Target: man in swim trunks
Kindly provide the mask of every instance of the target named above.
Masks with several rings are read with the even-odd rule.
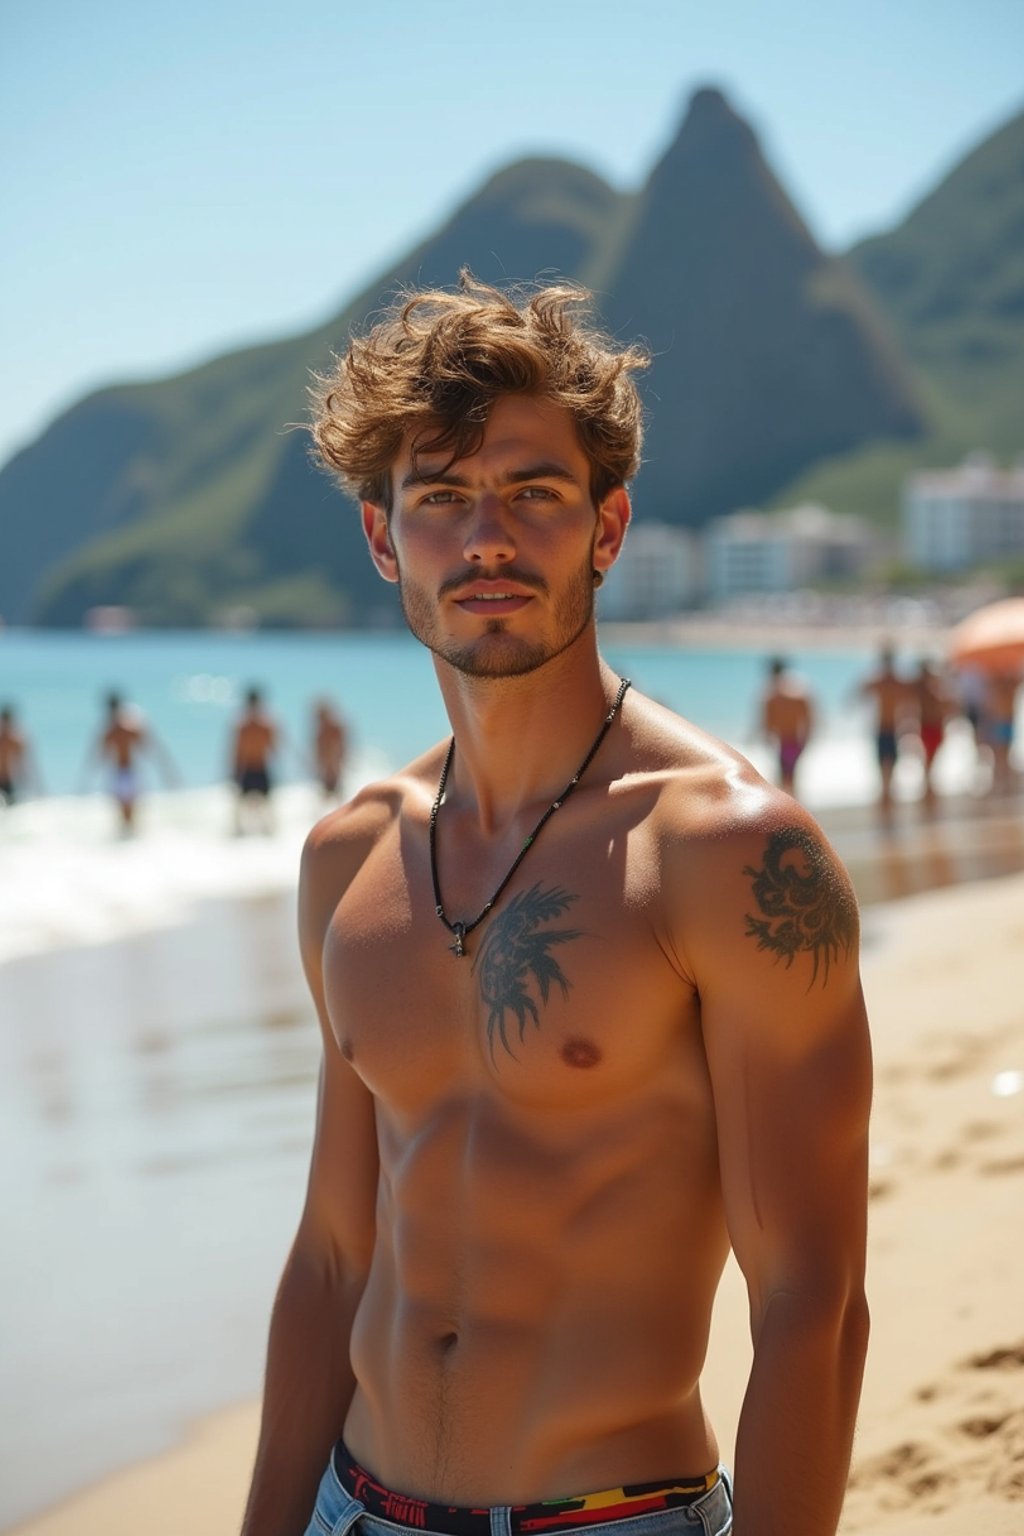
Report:
[[[243,711],[234,728],[232,752],[232,773],[237,790],[235,830],[241,834],[250,823],[266,833],[272,830],[273,822],[270,801],[272,788],[270,766],[279,745],[279,729],[266,710],[259,688],[250,688],[246,695]]]
[[[898,756],[899,733],[914,705],[913,690],[910,684],[896,673],[894,653],[888,646],[880,651],[878,669],[860,684],[858,690],[859,697],[872,700],[875,710],[875,742],[880,775],[880,791],[879,808],[883,820],[889,821],[892,810],[892,780]]]
[[[593,592],[619,553],[631,511],[626,485],[639,464],[640,412],[633,375],[645,360],[588,328],[577,290],[547,289],[517,300],[464,277],[459,292],[420,294],[354,342],[323,390],[315,434],[321,453],[359,500],[371,557],[432,657],[453,735],[323,819],[306,840],[299,890],[301,952],[323,1035],[317,1123],[306,1201],[274,1306],[259,1446],[244,1536],[419,1530],[481,1534],[598,1528],[608,1536],[732,1530],[732,1499],[699,1391],[714,1296],[731,1246],[748,1286],[754,1357],[735,1449],[735,1528],[740,1536],[831,1536],[844,1493],[868,1327],[863,1287],[870,1054],[857,966],[858,913],[847,875],[812,818],[729,748],[629,687],[598,654]]]
[[[994,674],[988,679],[985,694],[984,728],[986,741],[992,754],[993,771],[991,788],[994,793],[1006,793],[1013,788],[1013,773],[1011,758],[1015,727],[1016,705],[1021,679],[1018,673]]]
[[[136,825],[136,810],[140,789],[139,759],[145,752],[155,757],[167,784],[177,783],[178,777],[172,759],[137,707],[125,702],[119,693],[111,692],[105,700],[106,719],[92,747],[86,763],[86,774],[94,762],[106,763],[109,774],[109,787],[118,809],[120,831],[125,835],[132,834]]]
[[[813,729],[813,708],[809,692],[803,680],[789,669],[784,659],[776,656],[768,663],[769,679],[762,701],[760,725],[761,733],[777,743],[780,787],[789,794],[795,793],[795,769]]]
[[[911,685],[911,694],[916,711],[918,734],[921,746],[923,775],[922,797],[926,807],[933,808],[935,803],[935,791],[933,779],[933,764],[944,739],[946,721],[952,710],[952,702],[941,675],[927,659],[923,658],[919,664],[917,673]]]

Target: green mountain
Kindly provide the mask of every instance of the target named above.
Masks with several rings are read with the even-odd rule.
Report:
[[[1024,111],[980,144],[890,233],[864,241],[848,253],[847,263],[869,290],[907,358],[920,398],[925,401],[929,430],[910,450],[883,444],[859,449],[803,476],[788,494],[821,500],[839,510],[895,517],[903,477],[917,466],[956,463],[975,448],[988,449],[1007,462],[1024,451]]]
[[[557,161],[525,161],[499,172],[435,234],[320,328],[285,342],[236,352],[169,380],[100,391],[74,407],[0,472],[0,532],[16,556],[0,565],[0,612],[10,621],[77,626],[90,606],[129,603],[149,625],[202,625],[234,606],[251,605],[267,624],[322,624],[361,620],[388,595],[367,565],[356,513],[309,461],[306,435],[287,426],[304,419],[310,370],[324,366],[354,326],[402,283],[450,283],[464,262],[488,281],[500,282],[510,275],[584,271],[630,202],[584,168]]]
[[[645,335],[656,356],[646,384],[651,407],[648,448],[635,497],[639,516],[698,525],[719,512],[781,496],[794,486],[882,457],[916,459],[948,404],[932,362],[920,360],[903,322],[867,264],[823,256],[763,158],[753,134],[715,91],[695,95],[677,136],[638,195],[619,194],[587,170],[556,160],[525,161],[499,172],[434,234],[320,328],[286,341],[229,354],[172,379],[104,390],[80,402],[0,472],[0,531],[7,557],[0,567],[0,611],[9,621],[77,625],[90,606],[125,602],[149,624],[204,624],[243,604],[269,624],[373,623],[394,618],[393,595],[375,576],[363,549],[356,513],[310,461],[306,435],[287,426],[304,418],[307,379],[387,295],[403,283],[451,283],[463,263],[491,282],[565,273],[596,289],[606,322],[621,336]]]
[[[824,255],[766,164],[754,134],[715,90],[697,92],[678,136],[654,170],[641,198],[629,241],[611,281],[607,313],[617,334],[646,336],[656,359],[646,382],[650,401],[646,463],[637,486],[640,508],[661,520],[702,526],[709,518],[764,501],[809,465],[869,440],[918,436],[925,424],[901,358],[884,331],[857,279],[840,263]]]

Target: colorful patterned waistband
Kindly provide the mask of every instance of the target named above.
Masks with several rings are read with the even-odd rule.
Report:
[[[599,1524],[686,1506],[710,1491],[719,1481],[718,1469],[699,1477],[675,1479],[669,1482],[635,1484],[577,1496],[512,1506],[510,1513],[512,1536]],[[361,1503],[369,1514],[418,1531],[440,1532],[447,1536],[491,1536],[490,1509],[455,1507],[396,1493],[377,1482],[351,1455],[341,1441],[334,1450],[334,1469],[344,1489]]]

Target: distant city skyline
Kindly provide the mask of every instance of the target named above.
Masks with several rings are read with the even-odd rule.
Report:
[[[687,99],[700,84],[718,85],[758,133],[769,162],[822,246],[835,251],[898,222],[967,151],[1024,105],[1024,9],[1010,0],[925,0],[758,4],[753,0],[722,0],[713,8],[683,0],[527,0],[482,11],[468,0],[379,0],[373,9],[310,11],[293,24],[265,0],[182,0],[172,13],[60,0],[44,10],[23,8],[0,21],[0,189],[8,237],[0,252],[0,464],[79,397],[105,384],[166,376],[228,350],[312,328],[439,223],[500,167],[531,153],[577,159],[623,189],[639,186],[678,127]]]

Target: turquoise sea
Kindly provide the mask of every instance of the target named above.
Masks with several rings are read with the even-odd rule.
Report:
[[[428,654],[405,633],[305,634],[141,633],[113,636],[11,630],[0,634],[0,702],[12,701],[35,744],[47,793],[64,797],[81,791],[85,752],[99,725],[102,695],[114,688],[140,707],[175,759],[185,786],[193,788],[220,783],[226,772],[229,725],[246,686],[260,684],[293,746],[279,767],[284,782],[305,778],[311,703],[322,694],[334,699],[350,723],[359,761],[366,770],[400,766],[448,730]],[[603,646],[610,663],[638,686],[712,733],[744,748],[749,746],[764,669],[766,651],[741,647],[713,650],[635,643],[617,638]],[[872,650],[866,646],[792,651],[789,659],[807,679],[818,703],[821,731],[816,750],[867,740],[867,713],[851,704],[851,690],[871,664]],[[862,799],[874,792],[871,778],[852,763],[831,790],[808,786],[809,800]]]

